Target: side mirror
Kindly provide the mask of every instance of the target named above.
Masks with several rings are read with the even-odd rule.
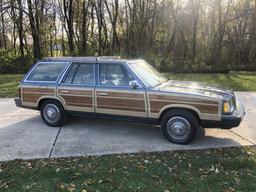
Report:
[[[132,89],[138,89],[136,88],[140,87],[140,85],[137,80],[134,80],[130,82],[130,85]]]

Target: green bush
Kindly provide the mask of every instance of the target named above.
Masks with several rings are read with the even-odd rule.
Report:
[[[20,56],[15,54],[14,51],[10,50],[0,50],[0,74],[15,73],[25,73],[30,67],[33,63],[34,60],[32,56],[28,55],[27,55],[23,57]]]

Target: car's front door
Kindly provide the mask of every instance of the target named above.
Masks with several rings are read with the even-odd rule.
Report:
[[[116,115],[126,116],[147,117],[147,113],[146,98],[145,90],[133,77],[128,71],[123,64],[100,63],[98,66],[98,80],[95,91],[95,98],[96,112],[98,113]],[[135,84],[139,85],[137,87],[133,86]]]
[[[95,64],[91,63],[73,63],[63,80],[57,89],[57,96],[61,99],[62,99],[65,104],[67,110],[71,111],[88,112],[95,112],[94,100],[95,82]]]

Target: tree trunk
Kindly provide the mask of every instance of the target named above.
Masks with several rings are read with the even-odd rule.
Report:
[[[4,1],[0,0],[0,6],[1,20],[2,34],[3,46],[5,50],[7,49],[6,34],[5,25],[5,21],[3,9],[3,2]]]
[[[75,51],[74,42],[74,34],[73,23],[74,15],[73,0],[63,0],[64,12],[65,19],[67,26],[67,33],[69,49],[71,55],[74,55]]]
[[[83,6],[82,21],[82,31],[81,29],[82,33],[81,35],[82,37],[81,48],[80,52],[82,55],[86,55],[87,47],[87,16],[89,7],[89,3],[88,1],[86,5],[86,0],[83,0]]]
[[[120,45],[116,29],[118,13],[119,7],[118,0],[115,0],[115,2],[113,6],[112,11],[110,9],[108,4],[106,0],[104,0],[105,4],[110,20],[112,28],[112,47],[111,45],[112,51],[112,55],[115,51],[117,46],[119,51],[120,48]]]
[[[39,35],[39,31],[37,31],[34,15],[32,5],[31,0],[27,0],[28,8],[28,12],[29,10],[28,14],[30,23],[30,25],[33,41],[33,50],[35,59],[41,59],[42,56],[41,51],[40,40]]]
[[[199,16],[199,2],[198,4],[197,0],[192,0],[192,4],[193,20],[193,31],[192,48],[192,63],[195,64],[195,60],[197,55],[196,51],[197,43],[197,28]]]
[[[24,37],[23,30],[23,13],[22,0],[17,0],[18,4],[18,11],[19,13],[17,25],[18,27],[19,45],[19,51],[21,56],[24,57],[24,48],[23,35]]]
[[[96,12],[98,24],[98,54],[99,56],[102,55],[102,29],[103,25],[102,16],[102,0],[98,0],[96,4],[95,2],[94,5]]]

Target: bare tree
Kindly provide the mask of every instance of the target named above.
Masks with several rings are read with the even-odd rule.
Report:
[[[120,46],[119,39],[117,33],[117,20],[118,16],[119,6],[118,0],[114,0],[114,3],[112,0],[111,4],[112,10],[110,10],[109,5],[109,4],[106,0],[105,1],[104,0],[105,6],[109,15],[110,20],[112,27],[112,53],[114,53],[117,46],[118,51],[119,49],[120,51]]]
[[[24,57],[24,44],[23,39],[24,35],[23,30],[23,11],[22,0],[17,0],[18,8],[18,17],[17,26],[18,30],[19,42],[19,50],[22,57]]]
[[[33,41],[33,50],[35,59],[41,59],[42,57],[41,48],[40,31],[39,27],[40,28],[39,18],[38,11],[38,5],[33,6],[31,0],[27,0],[28,8],[28,18],[29,16],[30,25]],[[32,10],[36,9],[35,10],[35,11]]]
[[[192,9],[193,21],[193,32],[192,49],[192,62],[194,65],[196,56],[197,38],[197,30],[198,26],[199,12],[199,6],[200,8],[199,1],[197,0],[193,0],[191,1],[192,5]]]
[[[3,8],[4,4],[3,6],[3,1],[0,1],[0,12],[1,16],[0,14],[1,20],[1,38],[3,39],[0,39],[0,47],[4,47],[2,48],[7,49],[6,33],[6,29],[5,31],[6,26],[4,25],[6,25],[5,21],[4,12],[5,12]]]
[[[74,27],[73,29],[74,13],[73,0],[64,0],[62,1],[63,5],[63,10],[62,15],[64,19],[64,23],[67,24],[63,26],[66,31],[68,39],[69,50],[71,55],[74,55],[75,51],[74,40]],[[65,26],[67,25],[67,27]]]

